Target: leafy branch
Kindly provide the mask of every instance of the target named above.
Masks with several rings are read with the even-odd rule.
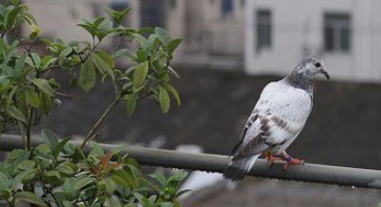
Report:
[[[0,200],[5,201],[8,206],[13,206],[22,201],[38,206],[71,206],[75,207],[84,206],[94,207],[105,206],[145,206],[150,207],[165,206],[176,207],[181,206],[176,199],[184,192],[178,192],[180,182],[186,175],[182,172],[168,179],[160,173],[151,176],[156,182],[149,181],[141,172],[137,163],[128,156],[123,156],[116,151],[106,153],[96,144],[92,142],[92,150],[87,156],[81,149],[100,134],[100,128],[119,102],[125,102],[127,115],[131,116],[137,107],[138,102],[148,97],[153,97],[164,114],[169,111],[172,97],[180,106],[180,97],[176,90],[170,83],[172,77],[180,78],[170,65],[173,54],[182,41],[180,38],[172,38],[164,28],[148,28],[134,29],[123,25],[123,21],[131,10],[131,7],[119,12],[106,7],[106,12],[111,16],[112,22],[105,17],[98,17],[91,21],[83,19],[78,26],[84,29],[91,36],[91,40],[74,40],[66,43],[61,40],[51,40],[41,36],[41,31],[34,16],[29,13],[27,5],[21,3],[17,0],[12,0],[7,4],[0,4],[0,134],[19,126],[19,132],[24,136],[25,150],[15,149],[6,160],[0,163]],[[82,145],[78,147],[70,143],[70,137],[60,139],[50,130],[41,130],[41,136],[46,143],[33,148],[31,145],[34,128],[40,124],[43,117],[49,115],[61,102],[60,98],[70,98],[70,94],[65,94],[60,91],[61,87],[51,75],[56,69],[70,74],[71,81],[87,92],[92,90],[95,85],[109,81],[114,85],[115,97],[99,119],[94,124],[86,135]],[[118,37],[120,42],[111,50],[105,50],[102,46],[103,40]],[[21,36],[16,30],[21,26],[27,26],[31,29],[26,36]],[[136,42],[137,48],[120,48],[124,41]],[[128,63],[131,67],[122,69],[115,64],[116,60]],[[46,48],[44,52],[34,49],[37,44]]]

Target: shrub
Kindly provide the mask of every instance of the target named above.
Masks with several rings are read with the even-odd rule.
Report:
[[[91,41],[76,40],[65,43],[60,40],[51,40],[40,36],[41,31],[33,15],[29,13],[27,5],[19,3],[19,0],[12,0],[7,6],[0,3],[0,133],[15,130],[20,131],[25,141],[25,149],[15,149],[0,165],[0,199],[10,206],[14,206],[21,200],[39,206],[111,206],[115,207],[120,206],[180,206],[176,198],[186,191],[178,192],[179,184],[186,176],[185,172],[180,172],[167,179],[162,173],[152,174],[150,179],[143,175],[136,161],[117,150],[104,152],[100,145],[92,142],[92,150],[88,153],[84,153],[83,148],[100,133],[99,128],[118,102],[125,102],[127,115],[132,115],[139,101],[150,96],[156,101],[164,113],[169,112],[171,97],[180,105],[180,99],[176,90],[170,83],[171,77],[178,77],[177,73],[171,68],[170,63],[174,52],[181,42],[180,38],[172,39],[166,30],[161,28],[134,29],[123,25],[123,20],[131,9],[129,8],[123,11],[106,10],[113,21],[101,16],[91,21],[85,20],[77,25],[89,33]],[[45,143],[38,146],[31,146],[32,130],[40,124],[42,118],[56,108],[67,95],[60,92],[60,84],[51,76],[55,69],[69,73],[71,79],[69,84],[80,87],[86,92],[91,91],[97,82],[111,81],[114,87],[115,98],[99,119],[88,132],[80,146],[72,144],[69,137],[60,139],[51,131],[45,129],[40,132]],[[137,47],[133,49],[120,48],[122,44],[118,44],[114,49],[106,51],[101,45],[105,38],[119,37],[120,43],[127,41],[136,43]],[[20,25],[29,26],[31,32],[26,36],[21,36],[17,31]],[[120,68],[114,63],[118,60],[126,61],[132,66],[126,69]],[[36,45],[44,46],[46,50],[43,54],[35,49]]]

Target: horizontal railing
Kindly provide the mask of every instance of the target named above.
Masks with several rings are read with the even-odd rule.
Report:
[[[283,163],[276,163],[271,169],[265,160],[259,159],[248,175],[259,177],[272,178],[283,180],[293,180],[298,181],[331,184],[354,187],[381,189],[381,171],[377,170],[354,168],[334,166],[311,164],[307,163],[303,165],[290,166],[286,171],[282,170]],[[121,153],[126,153],[138,161],[141,165],[157,166],[211,172],[217,172],[222,173],[228,164],[229,160],[228,156],[224,156],[209,154],[198,154],[181,152],[170,150],[155,149],[140,147],[129,146]],[[22,137],[15,135],[2,135],[0,145],[0,150],[9,151],[18,148],[24,148]],[[105,151],[109,151],[119,147],[118,145],[101,144]],[[42,142],[36,139],[31,142],[35,146]],[[89,148],[84,151],[88,152]],[[80,144],[75,142],[73,144]]]

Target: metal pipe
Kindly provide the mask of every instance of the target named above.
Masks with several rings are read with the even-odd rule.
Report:
[[[345,186],[381,189],[381,171],[377,170],[353,168],[313,164],[309,164],[290,166],[285,172],[282,168],[282,163],[275,164],[271,169],[265,160],[259,159],[248,175],[259,177],[272,178],[283,180],[291,180],[307,182],[312,182]],[[179,152],[171,150],[154,149],[139,147],[127,146],[125,152],[138,161],[141,165],[157,166],[193,170],[222,173],[229,162],[229,158],[226,156],[207,154],[198,154]],[[14,135],[2,135],[0,147],[0,150],[4,150],[9,151],[16,148],[23,148],[24,144],[20,136]],[[106,152],[118,148],[118,145],[101,144]],[[35,146],[42,141],[34,138],[31,145]],[[85,151],[91,150],[86,147]]]

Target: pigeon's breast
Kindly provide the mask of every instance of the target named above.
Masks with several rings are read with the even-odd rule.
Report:
[[[262,93],[255,108],[260,116],[261,120],[265,120],[267,127],[266,126],[268,136],[267,141],[276,144],[280,144],[297,136],[303,128],[311,111],[312,105],[312,101],[309,95],[306,91],[292,87],[282,83],[277,82],[268,85]]]

